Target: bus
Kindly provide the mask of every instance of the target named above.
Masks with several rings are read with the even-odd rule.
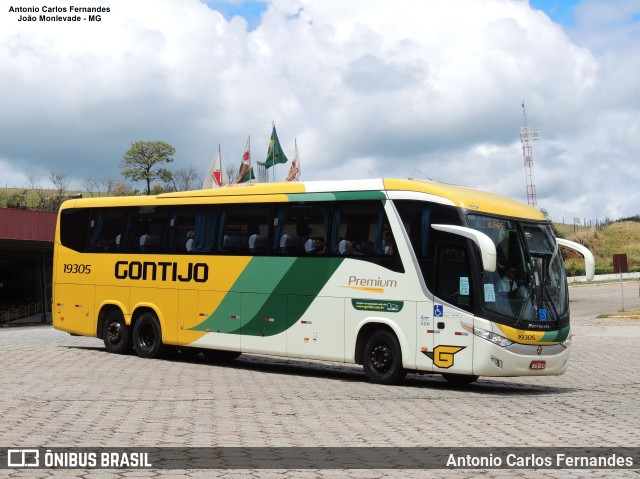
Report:
[[[538,210],[510,199],[468,187],[411,179],[371,179],[230,185],[215,189],[168,193],[150,196],[71,199],[61,205],[55,234],[53,284],[53,327],[77,335],[101,338],[108,352],[154,358],[176,350],[229,361],[245,353],[360,364],[369,380],[384,384],[397,383],[408,372],[441,374],[451,383],[468,384],[480,377],[559,375],[566,371],[571,349],[568,285],[559,245],[579,251],[584,256],[587,276],[593,278],[595,262],[588,248],[554,236],[550,223]]]

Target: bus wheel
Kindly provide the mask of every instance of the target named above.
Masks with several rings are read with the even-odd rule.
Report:
[[[474,375],[455,374],[447,373],[443,373],[442,376],[450,383],[454,385],[462,386],[464,385],[468,385],[475,382],[480,376]]]
[[[365,373],[372,382],[383,384],[393,384],[398,382],[406,375],[406,371],[402,366],[402,359],[400,345],[395,335],[389,331],[380,329],[373,332],[368,339],[364,349],[363,366]]]
[[[201,351],[205,358],[209,360],[220,362],[225,362],[234,360],[238,358],[241,354],[241,352],[220,350],[208,349],[202,349]]]
[[[164,352],[161,329],[160,325],[156,316],[152,313],[146,313],[142,314],[137,320],[133,329],[133,342],[134,348],[138,356],[144,358],[154,358],[158,357]]]
[[[105,347],[108,352],[118,354],[128,354],[132,349],[131,329],[126,324],[122,313],[118,310],[113,310],[107,317],[103,327],[102,335]]]

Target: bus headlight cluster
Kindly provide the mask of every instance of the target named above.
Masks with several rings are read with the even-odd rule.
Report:
[[[510,346],[514,342],[502,336],[497,334],[465,323],[461,323],[464,329],[468,331],[481,338],[491,342],[499,346],[504,347]]]
[[[560,344],[566,348],[568,348],[570,345],[572,340],[572,336],[570,334],[565,341],[564,341]]]

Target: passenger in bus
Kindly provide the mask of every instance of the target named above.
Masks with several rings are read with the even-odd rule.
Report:
[[[314,238],[309,238],[305,244],[305,250],[306,254],[311,256],[324,255],[326,248],[326,244],[324,238],[320,237]]]
[[[339,242],[338,249],[339,254],[344,255],[364,255],[365,253],[361,242],[357,241],[351,241],[346,239]]]
[[[516,273],[517,271],[515,267],[509,265],[504,269],[502,277],[498,281],[497,288],[497,292],[505,294],[509,297],[513,296],[519,287],[516,278]]]
[[[390,231],[385,231],[384,235],[383,246],[383,250],[385,255],[387,255],[391,256],[395,254],[395,245],[393,236]]]
[[[195,235],[194,231],[189,231],[187,234],[187,240],[185,246],[187,252],[189,252],[193,249],[194,243],[194,235]]]

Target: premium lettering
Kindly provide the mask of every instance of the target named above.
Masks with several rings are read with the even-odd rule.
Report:
[[[117,279],[144,280],[156,281],[189,282],[191,281],[203,283],[208,281],[209,266],[205,263],[192,263],[180,264],[176,262],[164,262],[116,261],[115,266],[114,274]]]
[[[350,276],[348,283],[351,286],[377,287],[397,287],[397,280],[386,280],[379,277],[377,278],[359,278],[355,276]]]

